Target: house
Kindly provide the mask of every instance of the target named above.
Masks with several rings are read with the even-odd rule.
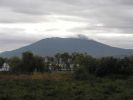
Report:
[[[48,70],[51,72],[57,71],[55,72],[60,71],[74,71],[75,67],[74,69],[74,63],[73,65],[72,59],[69,58],[66,64],[62,59],[63,58],[56,59],[58,58],[50,57],[44,57],[44,62],[48,64]]]
[[[0,72],[6,72],[10,71],[10,67],[9,64],[5,63],[4,63],[2,67],[0,67]]]

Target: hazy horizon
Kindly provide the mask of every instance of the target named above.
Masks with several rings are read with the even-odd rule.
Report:
[[[54,37],[76,37],[79,35],[84,36],[102,43],[110,45],[114,47],[117,47],[129,49],[133,49],[133,33],[133,1],[131,0],[114,0],[116,1],[110,0],[0,0],[0,15],[1,13],[0,20],[0,52],[13,50],[20,47],[33,43],[36,41],[47,38]]]

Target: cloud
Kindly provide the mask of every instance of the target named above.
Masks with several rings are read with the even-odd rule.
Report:
[[[133,41],[133,34],[119,34],[111,33],[109,34],[98,34],[95,36],[92,35],[91,37],[95,40],[96,40],[103,43],[113,46],[123,48],[133,49],[132,45]]]
[[[0,31],[0,47],[1,45],[0,51],[9,50],[7,49],[12,50],[14,48],[16,48],[29,44],[34,41],[36,40],[33,38],[28,37],[23,35],[22,37],[21,33],[24,33],[24,29],[14,28],[1,28]]]
[[[39,22],[47,20],[47,15],[52,15],[54,14],[67,16],[69,15],[78,17],[84,19],[84,22],[94,24],[100,23],[104,24],[104,25],[103,29],[106,30],[111,29],[112,31],[117,30],[124,33],[132,33],[133,31],[133,10],[132,12],[133,6],[132,7],[133,3],[131,0],[114,0],[116,1],[108,0],[9,0],[0,0],[0,6],[3,7],[1,16],[0,21],[3,22]],[[7,11],[5,11],[3,9],[6,8],[9,10]],[[71,19],[71,21],[74,21],[74,19]],[[66,19],[64,18],[64,20],[68,20]],[[10,16],[12,17],[7,17]]]
[[[133,32],[133,1],[131,0],[0,0],[0,42],[1,42],[0,46],[3,46],[3,44],[7,44],[6,41],[11,41],[13,45],[17,43],[17,48],[19,44],[28,44],[39,39],[45,38],[48,37],[60,36],[61,37],[78,35],[79,33],[82,37],[84,35],[89,37],[90,38],[94,38],[98,40],[102,41],[102,38],[106,42],[112,45],[112,44],[117,45],[118,44],[122,46],[123,47],[126,47],[133,48],[129,45],[125,46],[133,41],[127,39],[126,41],[124,38],[125,34],[132,34]],[[116,38],[109,38],[108,37],[109,41],[107,39],[106,34],[110,34],[110,36],[112,35],[118,38],[115,34],[121,34],[121,36],[119,36],[121,43],[114,42],[110,42]],[[31,33],[33,37],[31,39]],[[127,37],[133,37],[128,35]],[[16,48],[16,45],[12,47]],[[124,46],[121,44],[126,44]],[[102,36],[97,36],[100,35]]]

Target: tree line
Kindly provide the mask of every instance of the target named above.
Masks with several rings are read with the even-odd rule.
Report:
[[[5,58],[0,58],[0,66],[2,66],[2,65],[5,61],[8,62],[11,67],[11,71],[14,72],[19,73],[17,72],[26,73],[31,73],[35,71],[38,72],[48,72],[49,70],[48,66],[52,63],[58,64],[62,63],[65,64],[68,69],[70,68],[70,64],[73,64],[74,70],[74,77],[78,79],[86,79],[91,75],[93,75],[101,77],[112,75],[123,75],[127,76],[128,75],[132,75],[133,73],[133,56],[129,57],[122,58],[108,57],[98,58],[94,58],[91,56],[85,53],[84,54],[80,53],[71,53],[73,54],[65,53],[57,53],[55,56],[51,57],[47,57],[47,63],[44,58],[44,57],[34,55],[33,53],[29,52],[24,52],[22,55],[22,57],[14,57],[9,59]]]
[[[89,76],[93,75],[98,77],[113,76],[128,76],[133,75],[133,56],[129,57],[119,58],[111,57],[95,58],[92,57],[85,54],[84,56],[84,54],[80,54],[80,57],[78,57],[78,62],[80,66],[80,67],[76,69],[75,74],[75,78],[78,79],[85,79],[89,78]]]
[[[24,52],[22,55],[22,57],[18,57],[8,58],[10,59],[6,58],[0,58],[0,65],[1,65],[5,62],[9,64],[11,68],[10,69],[11,72],[18,73],[30,73],[35,71],[40,72],[48,71],[47,70],[47,68],[44,62],[44,61],[43,57],[37,56],[30,52]]]

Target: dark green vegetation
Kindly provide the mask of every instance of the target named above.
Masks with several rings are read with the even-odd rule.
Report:
[[[10,79],[3,78],[8,75],[4,75],[2,78],[0,74],[0,100],[133,100],[133,77],[129,77],[126,79],[118,79],[116,80],[108,78],[100,78],[92,77],[89,79],[85,81],[86,80],[79,81],[75,80],[67,74],[65,75],[57,73],[60,74],[56,76],[60,77],[59,76],[64,76],[62,78],[48,79],[42,75],[42,77],[41,78],[35,75],[32,76],[35,77],[30,79],[26,78],[31,76],[16,76],[12,77],[12,79],[10,75],[9,76]],[[55,74],[51,76],[55,77]],[[16,80],[14,77],[17,77]],[[67,80],[66,77],[69,77]]]
[[[16,73],[30,73],[35,71],[40,72],[44,72],[48,71],[48,69],[46,65],[46,63],[44,63],[44,59],[42,57],[33,55],[31,52],[25,52],[22,54],[22,58],[14,57],[10,59],[7,60],[7,63],[8,61],[11,67],[11,72]]]
[[[0,66],[2,66],[5,61],[5,59],[1,57],[0,58]]]
[[[61,54],[57,54],[53,57],[47,57],[49,61],[45,62],[43,57],[33,55],[31,52],[26,52],[22,54],[22,58],[14,57],[15,58],[6,59],[0,58],[0,62],[1,64],[6,61],[10,64],[11,68],[11,72],[7,73],[3,72],[4,73],[0,73],[0,100],[133,100],[133,57],[117,58],[112,57],[98,58],[97,59],[90,56],[86,54],[74,53],[70,54],[66,53]],[[72,72],[54,72],[50,73],[48,70],[48,65],[52,63],[58,64],[60,63],[60,59],[61,59],[63,64],[64,64],[69,68],[71,63],[72,64],[74,65],[74,71]]]
[[[112,57],[98,58],[97,59],[90,56],[86,54],[74,53],[70,54],[68,53],[64,53],[60,54],[60,53],[57,54],[53,57],[48,57],[45,58],[38,56],[33,55],[31,52],[26,52],[22,54],[22,58],[15,57],[8,59],[2,59],[1,57],[0,61],[1,63],[5,61],[8,62],[11,67],[11,72],[16,73],[25,73],[42,72],[49,72],[49,65],[52,64],[53,64],[53,66],[61,64],[67,68],[67,69],[71,69],[70,66],[73,65],[74,73],[76,79],[84,80],[85,79],[92,75],[92,76],[103,77],[108,76],[119,77],[123,76],[126,77],[132,75],[133,75],[133,57],[117,58]],[[45,61],[46,59],[47,58],[47,62]],[[61,59],[61,63],[60,61]],[[59,65],[58,67],[60,67]]]
[[[93,75],[97,77],[107,77],[105,76],[112,77],[126,77],[132,75],[133,75],[133,57],[118,58],[108,57],[97,59],[91,57],[85,54],[78,54],[81,56],[78,56],[76,61],[78,61],[79,66],[80,67],[76,68],[75,73],[75,78],[78,79],[88,79],[90,75],[94,76]]]

